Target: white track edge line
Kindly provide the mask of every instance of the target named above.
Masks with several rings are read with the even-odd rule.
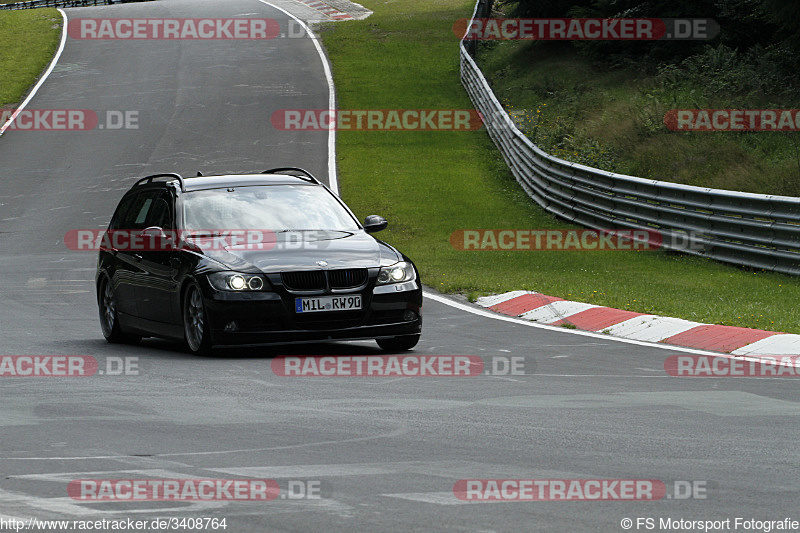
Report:
[[[27,105],[35,95],[51,73],[64,50],[67,36],[67,31],[68,19],[66,13],[60,8],[56,8],[62,16],[63,25],[61,35],[60,45],[54,57],[51,61],[47,69],[19,107],[13,112],[11,116],[0,129],[0,136],[2,136],[15,120],[20,111],[24,110]]]
[[[282,12],[297,21],[310,37],[322,62],[325,75],[328,85],[329,92],[328,107],[330,112],[335,112],[335,89],[330,66],[328,59],[321,46],[319,39],[305,22],[296,16],[282,8],[273,4],[266,0],[258,0],[259,2],[272,7]],[[338,181],[336,173],[335,144],[335,128],[329,129],[328,144],[328,174],[329,186],[338,196]]]

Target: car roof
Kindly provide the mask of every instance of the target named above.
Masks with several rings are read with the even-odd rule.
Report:
[[[184,191],[188,192],[200,190],[241,186],[278,185],[318,185],[317,183],[313,183],[304,178],[282,174],[237,174],[233,175],[205,176],[185,178]]]
[[[195,177],[185,178],[173,173],[154,174],[137,180],[127,194],[150,188],[162,189],[168,185],[173,186],[184,192],[222,188],[249,186],[280,185],[299,185],[320,186],[324,185],[307,171],[296,167],[281,167],[258,173],[214,175],[205,176],[199,175]],[[295,175],[291,173],[298,173],[302,175]]]

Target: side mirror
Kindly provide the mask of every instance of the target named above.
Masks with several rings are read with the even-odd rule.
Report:
[[[142,235],[166,238],[166,235],[161,227],[157,226],[151,226],[146,228],[141,231]]]
[[[363,225],[366,232],[369,233],[374,233],[382,230],[386,228],[388,224],[387,220],[382,217],[378,215],[370,215],[366,217]]]
[[[157,226],[151,226],[142,230],[141,234],[150,238],[150,245],[156,249],[149,251],[162,251],[174,249],[175,245],[174,239],[171,235],[167,235],[161,227]]]

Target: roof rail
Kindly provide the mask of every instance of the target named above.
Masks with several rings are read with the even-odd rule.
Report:
[[[318,184],[322,183],[309,172],[301,168],[297,167],[277,167],[279,168],[274,168],[263,171],[262,174],[286,174],[290,171],[298,172],[304,175],[302,176],[294,176],[311,183]]]
[[[181,192],[185,192],[185,183],[184,179],[180,174],[174,173],[160,173],[158,174],[154,174],[140,179],[132,186],[134,187],[138,186],[142,184],[147,184],[152,183],[154,179],[161,178],[168,178],[177,179],[180,183]]]

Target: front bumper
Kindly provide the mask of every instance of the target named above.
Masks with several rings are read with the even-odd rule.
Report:
[[[338,311],[298,314],[294,308],[294,299],[301,296],[284,292],[264,292],[238,293],[218,291],[209,288],[204,292],[205,306],[214,345],[258,344],[276,344],[339,340],[374,339],[419,334],[422,326],[422,289],[416,281],[398,291],[392,286],[369,289],[352,294],[362,294],[362,309],[357,311]]]

